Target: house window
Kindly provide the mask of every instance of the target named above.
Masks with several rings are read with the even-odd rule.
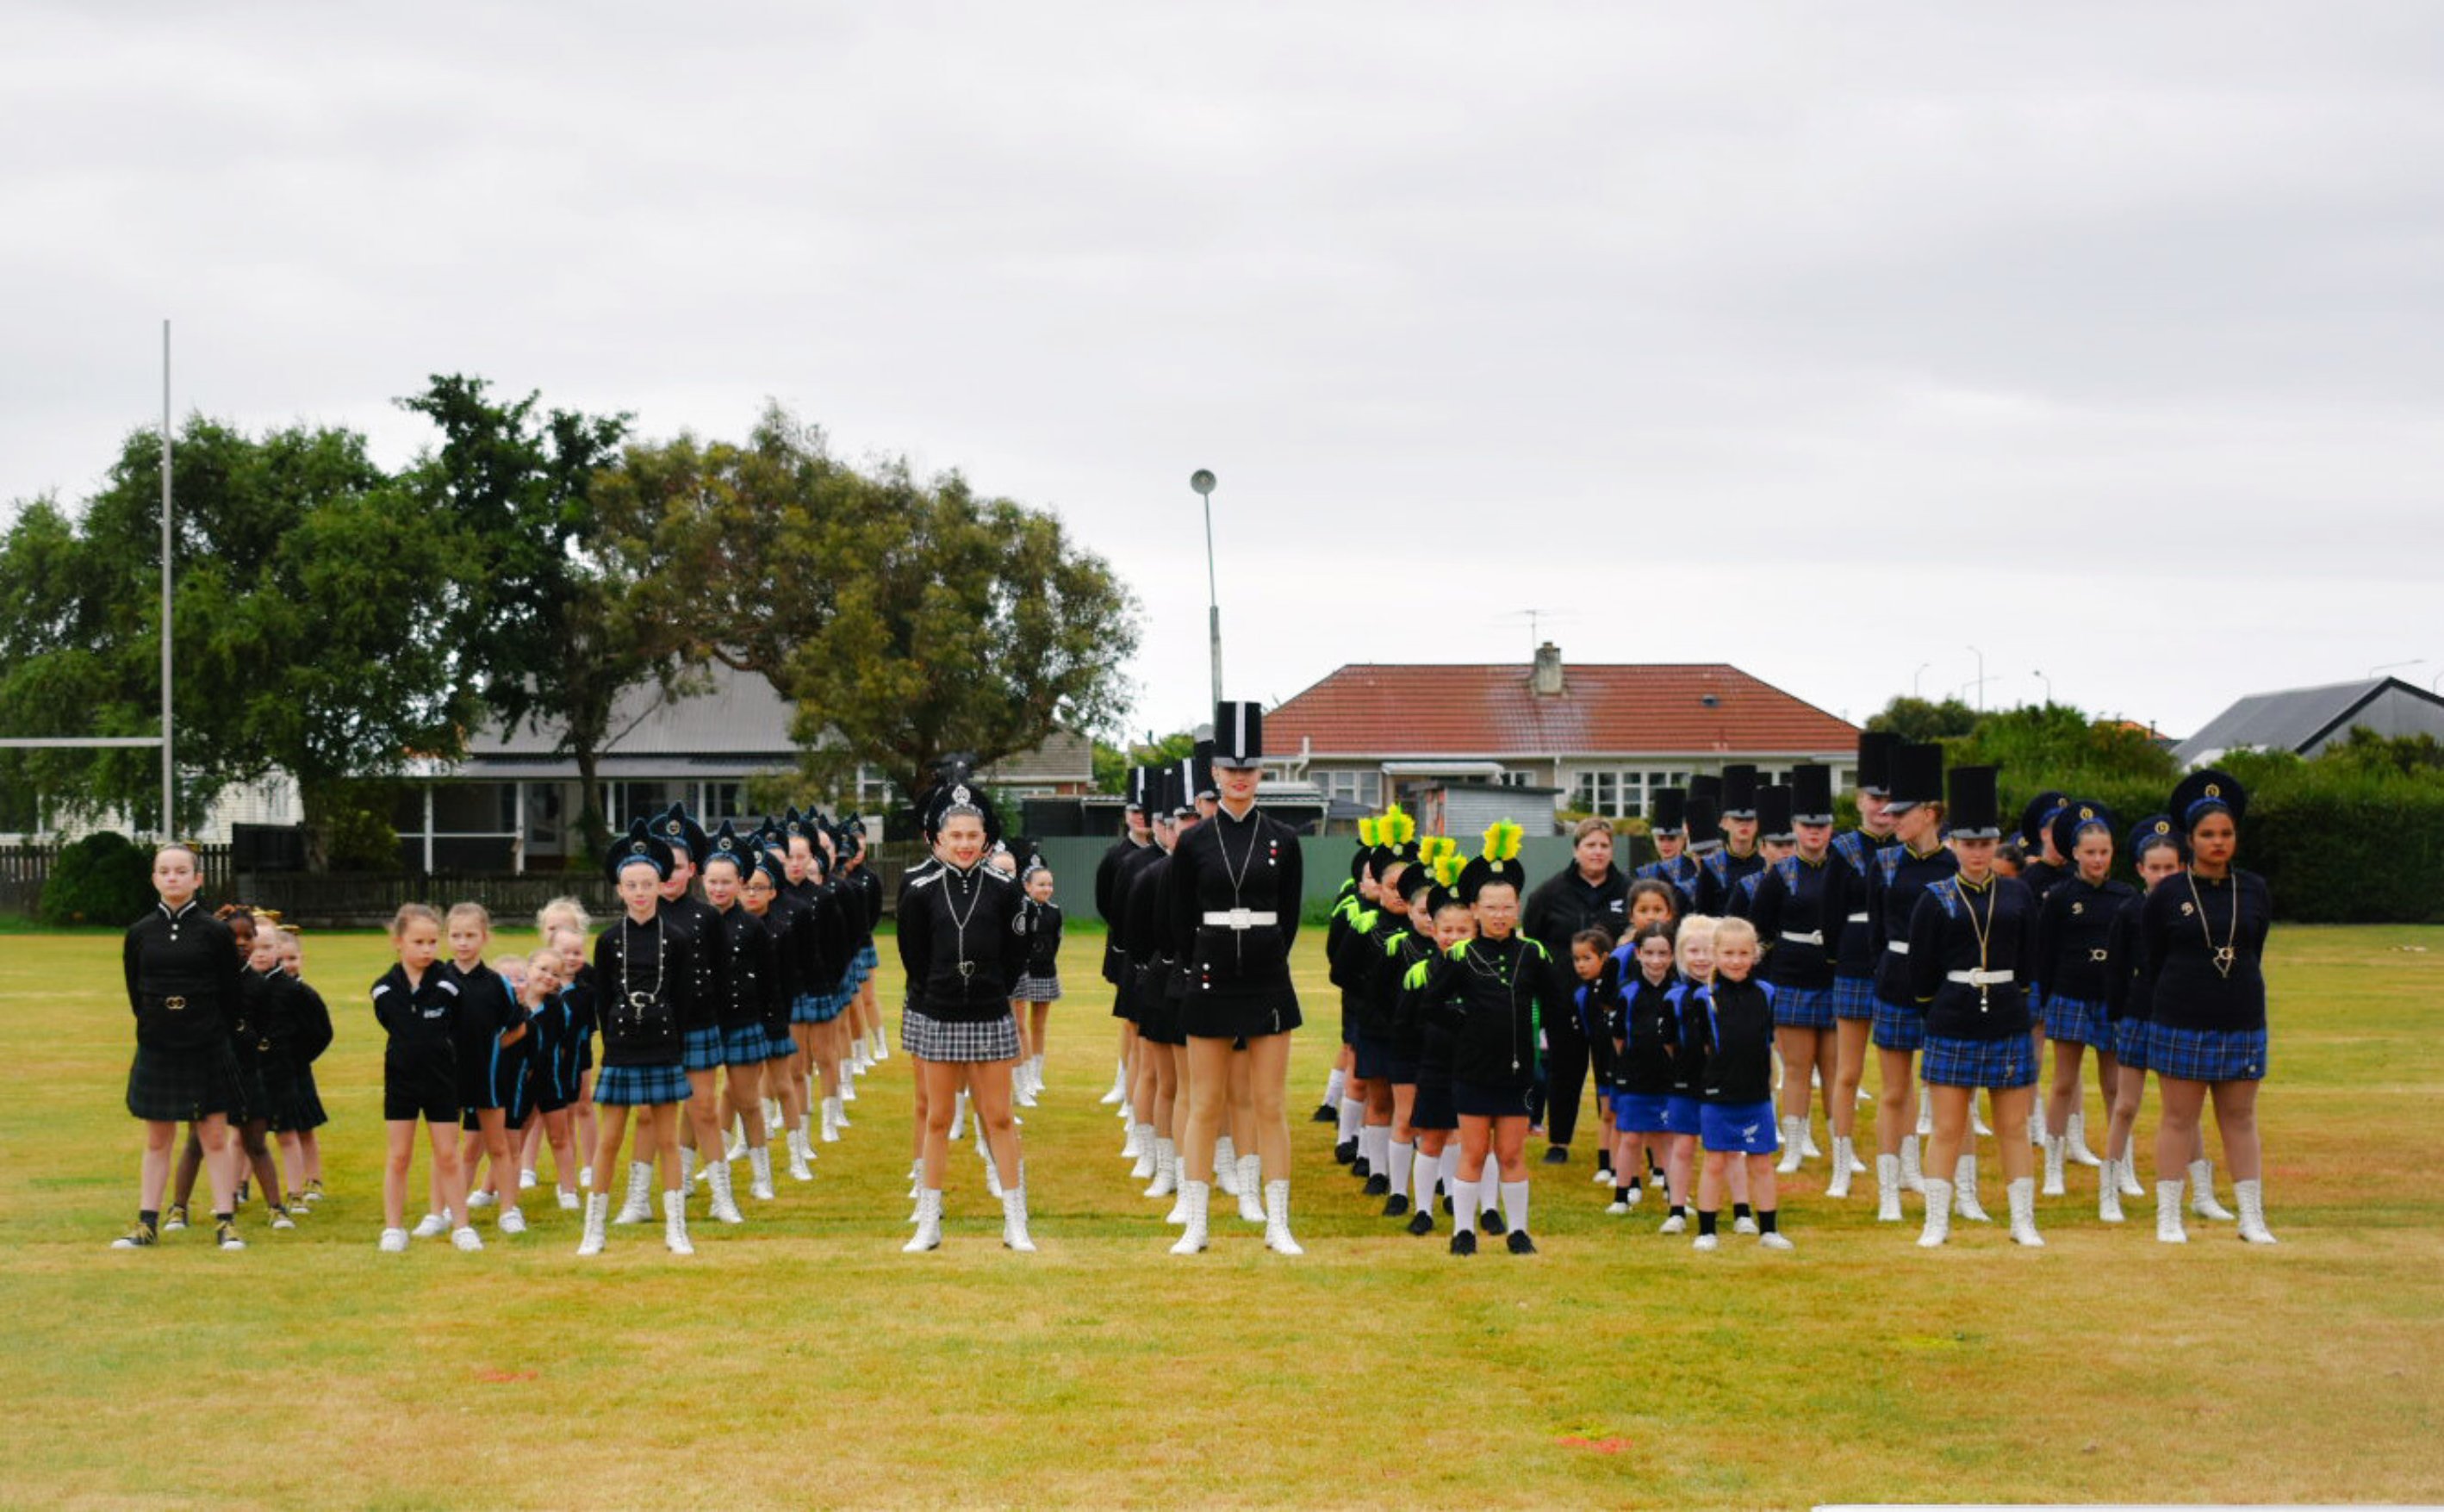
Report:
[[[857,806],[861,812],[891,807],[894,801],[895,786],[886,775],[861,765],[858,767],[856,780]]]
[[[1328,799],[1372,807],[1379,806],[1381,802],[1381,773],[1378,771],[1335,770],[1319,773],[1322,787]]]

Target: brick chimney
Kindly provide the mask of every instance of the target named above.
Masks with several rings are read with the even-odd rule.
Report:
[[[1537,648],[1530,681],[1531,692],[1537,696],[1558,696],[1565,692],[1565,680],[1561,654],[1556,643],[1546,641]]]

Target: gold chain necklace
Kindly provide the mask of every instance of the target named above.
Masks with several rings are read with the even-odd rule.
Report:
[[[1996,889],[1990,873],[1984,887],[1990,901],[1984,920],[1979,919],[1973,901],[1973,894],[1978,889],[1964,878],[1955,878],[1955,890],[1961,897],[1964,911],[1969,917],[1979,952],[1978,974],[1981,978],[1988,974],[1990,928],[1996,900]],[[1979,986],[1981,1014],[1989,1010],[1989,986],[1981,980]]]
[[[2232,892],[2231,921],[2225,945],[2218,947],[2213,942],[2202,897],[2198,891],[2194,870],[2185,873],[2201,928],[2202,935],[2210,952],[2212,961],[2221,977],[2228,979],[2236,962],[2236,947],[2239,908],[2237,881],[2227,876],[2226,882]]]

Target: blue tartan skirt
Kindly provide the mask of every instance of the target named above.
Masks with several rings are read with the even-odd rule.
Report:
[[[1901,1052],[1914,1052],[1921,1049],[1925,1042],[1925,1015],[1916,1008],[1898,1005],[1877,997],[1875,1001],[1872,1035],[1872,1042],[1877,1049]]]
[[[2115,1053],[2120,1067],[2144,1071],[2149,1069],[2148,1049],[2151,1024],[2148,1021],[2123,1018],[2113,1024]]]
[[[2114,1040],[2105,1023],[2105,1011],[2102,1003],[2049,994],[2045,1000],[2042,1018],[2047,1036],[2054,1040],[2095,1045],[2110,1054]]]
[[[1834,988],[1805,989],[1777,986],[1774,993],[1773,1015],[1776,1027],[1820,1030],[1831,1030],[1836,1023]]]
[[[816,1023],[829,1023],[838,1018],[855,997],[854,987],[842,986],[830,992],[815,994],[809,1001],[808,1017],[805,1022]]]
[[[759,1065],[769,1057],[770,1049],[769,1038],[763,1024],[759,1023],[720,1026],[723,1063],[730,1066]]]
[[[1872,978],[1837,976],[1831,989],[1833,1009],[1837,1019],[1857,1022],[1873,1022],[1876,1003]]]
[[[718,1069],[724,1062],[724,1050],[721,1031],[717,1025],[706,1024],[685,1030],[682,1051],[682,1066],[687,1072],[701,1072]]]
[[[874,972],[879,968],[879,955],[875,946],[870,940],[860,949],[855,960],[861,981]]]
[[[1993,1040],[1968,1040],[1927,1035],[1924,1039],[1920,1074],[1926,1084],[1968,1088],[2009,1089],[2032,1086],[2036,1078],[2035,1052],[2030,1035],[2014,1033]]]
[[[784,1060],[799,1052],[794,1039],[787,1028],[766,1025],[768,1043],[766,1059],[769,1060]]]
[[[2263,1079],[2267,1072],[2268,1042],[2268,1030],[2233,1031],[2176,1028],[2157,1023],[2150,1024],[2145,1063],[2161,1078],[2208,1082]]]
[[[598,1104],[620,1106],[668,1104],[685,1101],[692,1096],[685,1069],[678,1064],[667,1064],[640,1066],[615,1065],[603,1067],[598,1076],[594,1098]]]

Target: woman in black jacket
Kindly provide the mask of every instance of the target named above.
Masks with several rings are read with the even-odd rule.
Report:
[[[1618,941],[1628,931],[1627,900],[1630,879],[1614,862],[1615,836],[1610,822],[1591,817],[1575,827],[1573,863],[1528,893],[1520,910],[1520,931],[1565,957],[1570,942],[1585,929],[1601,929]],[[1583,1034],[1574,1014],[1565,1014],[1549,1023],[1545,1102],[1541,1108],[1547,1139],[1546,1164],[1567,1164],[1580,1105],[1590,1069],[1605,1058],[1610,1047]],[[1599,1159],[1608,1169],[1610,1151],[1606,1149]],[[1599,1075],[1599,1099],[1606,1094]]]

